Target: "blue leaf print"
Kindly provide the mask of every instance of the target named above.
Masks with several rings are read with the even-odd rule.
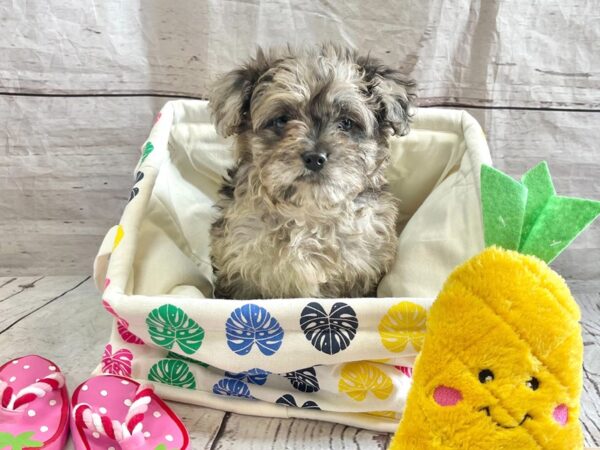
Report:
[[[311,302],[303,309],[300,319],[300,324],[305,336],[317,350],[327,354],[332,355],[346,349],[356,335],[359,323],[355,312],[350,305],[340,302],[334,304],[329,314],[324,310],[322,305],[316,302]]]
[[[239,380],[229,378],[225,378],[216,383],[213,387],[213,394],[252,399],[249,389],[247,385],[243,382]]]
[[[297,390],[303,392],[307,393],[318,392],[320,389],[318,381],[315,370],[311,367],[287,373],[283,376],[288,379],[293,387]]]
[[[225,372],[225,376],[239,380],[246,381],[251,384],[264,385],[270,372],[258,368],[254,368],[247,371],[241,372],[239,373]]]
[[[226,335],[229,348],[238,355],[245,355],[250,352],[255,343],[260,351],[267,356],[273,355],[281,346],[284,334],[284,331],[276,319],[264,308],[254,304],[247,304],[239,308],[235,309],[226,322]]]

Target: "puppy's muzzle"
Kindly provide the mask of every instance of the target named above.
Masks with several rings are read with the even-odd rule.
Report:
[[[311,152],[304,152],[301,156],[305,166],[308,170],[315,172],[322,170],[325,165],[327,160],[327,156],[325,153]]]

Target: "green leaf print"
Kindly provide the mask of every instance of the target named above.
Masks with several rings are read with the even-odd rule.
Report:
[[[198,365],[205,368],[210,367],[207,363],[187,357],[178,354],[174,352],[170,352],[165,356],[170,359],[174,359],[188,362],[194,364]]]
[[[140,163],[144,161],[147,157],[154,149],[154,147],[153,145],[149,140],[144,147]]]
[[[38,441],[35,441],[30,439],[36,432],[25,432],[15,436],[9,433],[0,432],[0,449],[3,449],[7,447],[11,450],[22,450],[26,448],[38,448],[42,447],[43,443]]]
[[[172,349],[176,342],[185,354],[192,354],[200,348],[204,335],[204,331],[194,320],[190,319],[184,311],[173,305],[167,304],[155,309],[147,316],[146,322],[150,336],[154,343],[168,350]]]
[[[191,389],[195,389],[196,385],[196,381],[194,376],[185,362],[171,359],[163,359],[153,365],[149,372],[148,377],[149,381],[154,381],[173,386]]]

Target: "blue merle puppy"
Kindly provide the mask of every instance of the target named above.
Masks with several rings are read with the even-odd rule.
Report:
[[[326,43],[318,47],[261,51],[245,65],[222,76],[215,85],[209,101],[217,131],[224,136],[235,136],[234,154],[236,162],[221,190],[222,198],[218,204],[220,213],[211,230],[211,255],[215,276],[215,297],[240,299],[310,297],[354,297],[375,295],[377,284],[395,260],[397,207],[395,198],[388,190],[385,173],[390,157],[388,142],[390,136],[407,134],[415,92],[415,83],[397,71],[368,56],[360,56],[353,50]]]

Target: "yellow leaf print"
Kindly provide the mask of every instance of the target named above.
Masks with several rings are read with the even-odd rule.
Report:
[[[124,235],[124,231],[121,225],[118,225],[114,241],[112,251],[114,251],[117,247],[121,241]]]
[[[353,399],[357,401],[363,401],[369,392],[379,399],[384,400],[390,396],[393,389],[392,379],[386,373],[373,364],[366,362],[354,362],[344,365],[341,371],[341,376],[338,387],[339,391],[346,394]]]
[[[382,343],[389,351],[397,353],[404,351],[409,341],[418,352],[421,349],[425,335],[426,313],[426,309],[412,302],[404,301],[391,307],[381,321],[378,328]]]
[[[372,411],[365,413],[372,416],[374,416],[388,418],[392,419],[396,419],[397,415],[398,414],[394,411]]]

